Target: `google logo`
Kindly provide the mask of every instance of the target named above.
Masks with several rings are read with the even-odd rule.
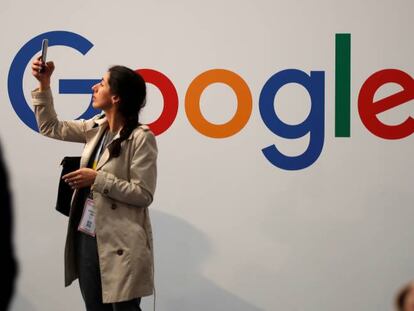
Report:
[[[287,170],[301,170],[315,163],[323,150],[325,131],[325,71],[312,71],[308,74],[298,69],[286,69],[273,74],[265,83],[260,93],[258,102],[261,118],[268,129],[277,136],[288,139],[297,139],[309,134],[310,138],[308,148],[298,156],[286,156],[273,144],[266,147],[261,150],[265,158],[274,166]],[[236,134],[247,124],[252,112],[252,95],[248,85],[237,73],[224,69],[212,69],[204,72],[195,77],[188,87],[185,97],[185,112],[190,123],[199,133],[212,138],[226,138]],[[369,76],[360,88],[358,99],[358,111],[362,122],[372,134],[384,139],[402,139],[414,133],[414,120],[409,115],[403,123],[396,125],[389,125],[380,121],[377,115],[414,99],[414,81],[410,75],[398,69],[382,69]],[[39,51],[43,38],[49,39],[49,46],[64,46],[72,48],[84,55],[94,46],[89,40],[78,34],[66,31],[52,31],[38,35],[26,43],[17,53],[11,64],[8,77],[8,93],[13,108],[21,121],[33,130],[38,131],[34,114],[23,95],[23,74],[30,61]],[[351,34],[336,34],[335,59],[335,137],[350,137]],[[204,117],[200,109],[200,99],[204,90],[213,83],[223,83],[232,89],[237,98],[237,108],[232,118],[224,124],[213,124]],[[160,90],[164,103],[163,109],[157,120],[148,125],[157,136],[166,131],[173,123],[177,115],[179,102],[176,88],[170,79],[161,72],[151,69],[136,69],[144,78],[146,82],[152,84]],[[283,122],[275,112],[275,96],[283,86],[292,83],[297,84],[303,87],[309,94],[311,105],[309,114],[301,124],[291,125]],[[59,79],[59,94],[92,94],[91,87],[101,79]],[[378,89],[388,83],[395,83],[401,86],[401,91],[376,101],[374,97]],[[77,119],[87,119],[98,113],[91,105]]]

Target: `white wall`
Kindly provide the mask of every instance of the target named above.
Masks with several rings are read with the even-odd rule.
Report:
[[[3,0],[0,15],[2,54],[0,61],[0,135],[12,180],[15,208],[15,241],[21,271],[12,311],[83,310],[83,304],[77,283],[65,289],[63,285],[63,251],[67,219],[54,211],[60,160],[65,155],[81,153],[82,145],[51,140],[36,133],[21,122],[12,108],[7,91],[7,77],[12,60],[20,48],[32,38],[47,31],[66,30],[81,34],[95,45],[85,57],[64,46],[49,48],[49,58],[57,64],[52,86],[60,119],[73,119],[86,109],[90,97],[86,95],[62,95],[58,93],[58,78],[100,78],[110,65],[119,63],[134,68],[152,68],[163,72],[174,82],[180,101],[178,116],[169,130],[158,136],[159,156],[159,176],[156,196],[151,208],[155,238],[157,310],[238,310],[375,311],[390,310],[396,289],[414,276],[412,162],[414,152],[412,137],[391,141],[374,136],[363,125],[357,112],[357,95],[362,84],[372,73],[385,68],[398,68],[414,75],[412,28],[413,1],[322,1],[110,1],[17,1]],[[301,154],[309,144],[306,137],[295,141],[278,138],[267,129],[259,115],[258,99],[263,85],[272,74],[287,68],[325,71],[326,86],[325,143],[321,157],[305,170],[287,171],[273,166],[262,154],[261,149],[273,143],[288,154]],[[223,139],[209,138],[198,133],[190,124],[184,111],[184,99],[188,85],[199,74],[211,68],[224,68],[238,73],[249,84],[253,97],[253,111],[247,125],[236,135]],[[335,33],[352,33],[351,138],[335,138],[334,130]],[[236,107],[236,100],[231,90],[223,85],[213,85],[203,94],[202,111],[211,122],[223,123],[232,117]],[[290,85],[280,91],[278,113],[286,122],[300,123],[309,113],[309,98],[301,87]],[[155,87],[149,86],[148,104],[143,115],[143,122],[153,122],[162,111],[162,96]],[[397,125],[413,112],[412,102],[383,114],[383,120]],[[25,98],[36,85],[28,66],[24,79]],[[150,310],[153,298],[144,298],[144,310]],[[385,87],[380,95],[391,95],[395,88]]]

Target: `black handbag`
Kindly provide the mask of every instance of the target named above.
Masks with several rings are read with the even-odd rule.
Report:
[[[74,191],[61,177],[65,175],[80,168],[80,161],[81,157],[77,157],[65,156],[61,162],[62,170],[59,183],[58,189],[57,200],[55,209],[59,212],[66,216],[69,216],[70,207],[72,196]]]

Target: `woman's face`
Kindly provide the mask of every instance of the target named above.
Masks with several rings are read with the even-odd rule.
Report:
[[[93,92],[93,97],[92,106],[96,109],[107,110],[113,108],[117,98],[117,96],[113,95],[109,86],[108,80],[109,78],[109,72],[107,72],[99,83],[95,84],[92,88]]]

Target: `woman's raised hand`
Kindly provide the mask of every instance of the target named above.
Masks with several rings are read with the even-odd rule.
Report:
[[[44,90],[50,86],[50,82],[51,76],[55,68],[54,63],[51,61],[44,63],[42,62],[41,57],[42,56],[39,56],[33,61],[32,66],[32,73],[35,78],[39,81],[40,85],[40,90]],[[42,67],[42,71],[40,73],[39,71]]]

